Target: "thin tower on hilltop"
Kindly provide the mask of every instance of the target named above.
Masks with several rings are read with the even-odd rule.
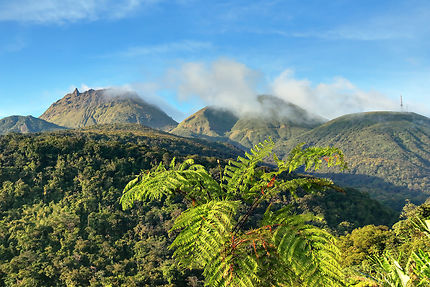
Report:
[[[403,108],[403,102],[402,95],[400,95],[400,111],[403,112],[404,111]]]

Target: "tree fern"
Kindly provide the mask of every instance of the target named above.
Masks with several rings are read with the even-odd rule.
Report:
[[[274,144],[270,139],[257,145],[248,153],[234,161],[230,161],[225,167],[219,183],[213,179],[204,167],[189,160],[179,165],[173,160],[168,169],[162,163],[152,171],[144,172],[126,186],[121,201],[123,208],[130,208],[136,200],[159,200],[163,197],[176,194],[180,194],[191,203],[189,208],[176,219],[170,233],[177,235],[170,247],[174,251],[174,256],[181,265],[187,268],[199,268],[203,270],[206,286],[339,286],[343,284],[343,273],[338,263],[339,253],[333,236],[311,223],[319,219],[310,214],[298,215],[291,213],[288,206],[274,211],[268,208],[259,224],[250,229],[248,222],[259,206],[264,202],[269,203],[280,191],[290,191],[292,195],[299,188],[310,191],[334,186],[331,180],[308,177],[285,180],[278,179],[282,173],[291,173],[301,166],[307,169],[317,169],[323,164],[345,166],[342,152],[335,148],[320,148],[312,147],[304,149],[302,144],[296,147],[286,161],[279,160],[272,152]],[[256,166],[271,155],[278,169],[268,172]]]
[[[160,200],[163,196],[167,196],[173,194],[181,194],[187,199],[191,201],[195,204],[199,202],[205,202],[213,198],[218,198],[220,194],[219,185],[209,174],[203,166],[196,164],[190,159],[175,167],[175,160],[174,158],[168,170],[161,162],[158,167],[152,171],[144,172],[136,178],[128,183],[124,189],[124,193],[121,199],[122,208],[130,208],[135,201],[152,200]]]
[[[418,286],[430,286],[430,253],[419,249],[417,250],[412,250],[406,261],[405,265],[401,267],[401,254],[396,257],[390,251],[386,250],[381,258],[375,256],[370,258],[373,263],[373,268],[372,270],[375,275],[371,277],[367,274],[366,277],[372,280],[381,286],[399,287]],[[416,217],[411,220],[412,225],[418,230],[422,232],[428,238],[430,238],[430,220]]]
[[[412,258],[416,265],[414,271],[419,280],[418,286],[430,286],[430,254],[429,252],[425,252],[422,250],[417,250],[419,251],[412,253]]]
[[[251,186],[256,182],[255,176],[256,170],[255,168],[257,164],[263,161],[263,159],[269,156],[274,146],[273,140],[267,140],[262,143],[257,144],[249,153],[245,153],[245,158],[239,156],[237,161],[229,161],[225,168],[223,177],[221,182],[226,182],[225,186],[225,195],[227,198],[238,194],[240,195],[245,192]]]

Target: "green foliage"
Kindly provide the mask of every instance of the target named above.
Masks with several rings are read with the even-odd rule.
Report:
[[[293,202],[295,212],[302,213],[311,212],[322,215],[327,225],[334,230],[340,235],[344,235],[348,232],[352,232],[354,229],[373,224],[380,225],[390,226],[398,220],[398,214],[375,200],[371,199],[368,194],[364,194],[354,189],[348,188],[343,188],[343,192],[334,189],[322,192],[310,193],[299,192]],[[344,258],[348,257],[350,253],[346,253]]]
[[[419,249],[418,251],[413,253],[412,255],[412,259],[413,261],[416,265],[414,269],[414,272],[418,278],[419,282],[419,285],[426,286],[430,285],[430,252],[424,252],[423,250]]]
[[[367,250],[368,254],[363,254],[361,259],[354,262],[346,260],[343,262],[347,266],[352,267],[356,280],[373,282],[374,286],[393,286],[397,287],[422,286],[430,286],[430,235],[429,205],[427,203],[417,208],[409,204],[405,208],[404,215],[406,219],[399,222],[394,225],[392,231],[387,228],[379,227],[383,232],[383,236],[376,236],[370,237],[359,230],[355,230],[350,234],[341,239],[341,246],[345,254],[350,257],[359,255],[357,248],[358,244],[366,244],[367,246],[361,250]],[[354,235],[354,233],[359,234],[363,237],[357,240],[353,247],[348,242]],[[369,229],[372,226],[367,226],[363,228]]]
[[[342,264],[345,266],[353,266],[360,265],[364,267],[368,266],[370,264],[367,260],[370,256],[377,257],[382,255],[388,243],[390,236],[389,228],[385,226],[368,225],[361,228],[358,228],[354,230],[349,234],[343,237],[340,245],[343,250]]]
[[[168,234],[175,220],[193,202],[190,197],[183,203],[181,193],[173,196],[162,196],[162,200],[135,204],[133,209],[122,211],[118,200],[125,185],[137,175],[145,176],[147,170],[161,162],[168,166],[174,156],[179,163],[191,160],[204,166],[218,183],[212,187],[211,200],[205,200],[198,188],[194,192],[196,205],[215,201],[220,188],[218,181],[221,176],[217,158],[223,166],[230,158],[238,156],[238,150],[226,145],[182,138],[137,125],[120,125],[93,126],[83,129],[31,135],[13,134],[0,137],[0,286],[201,286],[202,269],[184,270],[172,257],[175,250],[168,249],[178,232]],[[272,211],[277,211],[279,206],[293,201],[292,214],[297,210],[324,214],[330,227],[336,228],[339,222],[348,221],[352,227],[375,222],[382,217],[375,202],[359,193],[330,191],[310,194],[305,189],[297,191],[298,199],[291,198],[290,191],[282,191],[272,201]],[[256,229],[267,205],[262,201],[242,229]],[[250,203],[240,203],[234,222],[238,221],[237,217]],[[303,181],[291,173],[287,178]],[[256,167],[256,175],[262,171],[262,167]],[[266,254],[261,246],[256,251]],[[411,227],[405,226],[399,229],[407,231]]]
[[[170,232],[178,234],[170,247],[175,250],[174,255],[182,266],[190,268],[202,268],[206,286],[280,286],[284,285],[305,286],[341,286],[343,282],[343,275],[339,262],[339,251],[334,243],[335,239],[330,233],[309,223],[318,219],[310,214],[296,215],[291,212],[289,206],[272,211],[270,202],[283,191],[289,191],[293,193],[298,189],[311,190],[316,187],[323,188],[333,187],[333,182],[325,179],[304,178],[285,180],[280,178],[284,172],[289,174],[304,164],[306,169],[318,169],[324,161],[329,165],[338,165],[345,167],[341,151],[335,148],[313,148],[301,149],[302,145],[296,147],[285,162],[273,156],[277,166],[276,170],[267,172],[256,165],[272,153],[273,141],[264,141],[236,161],[229,161],[218,184],[203,167],[190,161],[177,165],[173,160],[168,170],[162,163],[154,170],[146,174],[142,174],[127,185],[121,200],[123,208],[130,208],[137,200],[156,200],[181,195],[190,202],[191,206],[176,219]],[[269,205],[258,222],[249,220],[264,203]]]
[[[131,207],[132,203],[137,200],[159,200],[163,197],[177,190],[186,195],[191,201],[201,200],[201,194],[202,186],[206,186],[211,191],[219,191],[217,182],[213,179],[202,165],[194,164],[194,159],[188,159],[181,164],[175,167],[175,160],[172,161],[169,170],[167,170],[161,161],[158,167],[152,172],[144,173],[135,179],[128,183],[124,190],[124,195],[121,201],[124,208]]]
[[[127,125],[115,126],[111,125],[84,130],[31,135],[13,134],[0,137],[0,286],[177,286],[186,286],[189,278],[200,277],[199,272],[181,270],[172,258],[173,252],[167,248],[172,242],[168,233],[176,217],[185,209],[185,203],[176,199],[154,203],[142,204],[129,211],[122,211],[118,200],[125,184],[143,169],[148,169],[162,161],[176,157],[183,162],[189,157],[209,167],[216,167],[219,158],[223,161],[235,154],[235,150],[223,145],[211,144],[181,138],[139,126]]]

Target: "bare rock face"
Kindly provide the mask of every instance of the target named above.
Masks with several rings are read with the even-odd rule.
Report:
[[[35,118],[31,116],[10,116],[0,120],[0,134],[15,133],[33,133],[49,131],[60,130],[65,128],[46,121],[41,119]]]
[[[136,93],[111,89],[95,90],[91,89],[81,94],[76,88],[73,93],[68,94],[64,97],[50,106],[39,118],[69,128],[80,128],[100,124],[123,123],[136,123],[158,129],[167,130],[174,128],[177,124],[174,120],[159,108],[144,101]]]

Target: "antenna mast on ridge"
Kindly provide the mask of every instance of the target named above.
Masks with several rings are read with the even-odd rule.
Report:
[[[400,95],[400,111],[403,112],[404,111],[403,108],[403,102],[402,95]]]

